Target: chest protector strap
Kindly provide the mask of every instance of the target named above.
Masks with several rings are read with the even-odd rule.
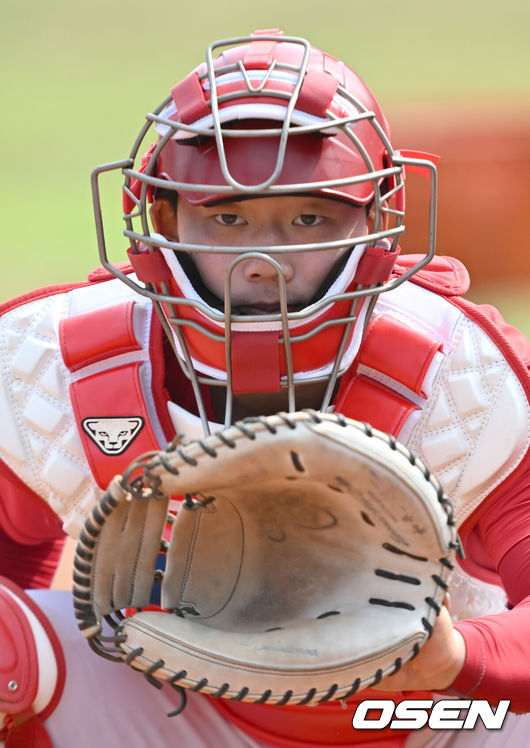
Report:
[[[63,360],[74,376],[69,389],[72,405],[87,459],[94,477],[100,487],[104,489],[115,475],[122,473],[126,466],[139,454],[161,448],[150,425],[152,420],[143,390],[150,388],[150,365],[148,355],[148,344],[142,345],[138,339],[133,322],[133,312],[136,302],[129,301],[123,303],[70,317],[61,321],[60,340]]]
[[[441,341],[422,331],[413,328],[401,321],[383,314],[373,316],[369,324],[351,375],[344,378],[335,403],[335,409],[350,418],[369,423],[374,427],[397,437],[407,424],[414,423],[418,418],[429,394],[429,374],[437,362],[434,356],[443,349]]]

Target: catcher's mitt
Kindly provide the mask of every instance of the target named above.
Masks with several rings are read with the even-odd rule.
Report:
[[[415,654],[429,635],[445,595],[458,543],[450,501],[425,465],[391,437],[342,416],[307,411],[245,420],[210,436],[141,457],[120,477],[116,477],[88,520],[77,548],[74,596],[79,627],[99,653],[143,671],[151,682],[169,681],[172,685],[231,699],[274,704],[317,704],[332,698],[344,698],[392,673]],[[186,496],[174,521],[170,543],[162,539],[171,496]],[[152,592],[160,584],[162,610],[137,611],[124,619],[119,610],[149,606]],[[103,617],[116,628],[111,638],[102,635]],[[160,551],[165,555],[165,571],[154,571]]]

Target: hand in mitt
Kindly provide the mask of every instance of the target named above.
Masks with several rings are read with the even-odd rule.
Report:
[[[113,659],[124,660],[154,683],[167,680],[173,685],[231,699],[274,704],[317,704],[332,698],[342,699],[394,672],[415,655],[429,636],[447,590],[455,550],[459,545],[450,501],[429,469],[396,439],[343,416],[305,411],[244,420],[202,439],[145,455],[114,479],[85,526],[77,548],[74,594],[78,625],[97,652]],[[160,585],[162,610],[140,610],[124,618],[120,610],[149,607],[154,584]],[[163,540],[171,497],[184,498],[173,522],[170,541]],[[110,640],[101,634],[104,617],[115,627]],[[165,569],[154,571],[161,552]]]

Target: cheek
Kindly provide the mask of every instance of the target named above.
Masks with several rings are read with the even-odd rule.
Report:
[[[224,254],[215,255],[204,253],[197,253],[194,258],[194,262],[204,284],[210,291],[220,298],[223,298],[225,282],[226,270],[232,258],[230,255],[222,255]]]
[[[347,250],[346,249],[340,252],[332,251],[318,251],[311,253],[305,253],[305,257],[300,256],[298,264],[297,273],[302,281],[317,287],[321,283],[332,270],[334,266],[338,263],[341,257]]]

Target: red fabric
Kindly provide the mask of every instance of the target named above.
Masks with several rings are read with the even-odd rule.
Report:
[[[530,566],[530,537],[527,537],[515,545],[503,558],[499,565],[499,574],[502,580],[508,595],[509,600],[522,601],[529,592]]]
[[[528,711],[530,707],[530,681],[528,677],[528,646],[530,630],[530,524],[528,520],[530,509],[530,476],[528,470],[521,480],[481,514],[477,524],[464,540],[467,559],[463,564],[464,568],[490,582],[502,583],[514,608],[506,613],[458,622],[455,626],[465,638],[467,655],[464,668],[450,688],[470,698],[486,698],[493,704],[500,698],[510,698],[512,711]],[[484,573],[489,564],[491,579]]]
[[[280,358],[278,340],[279,334],[275,332],[255,332],[252,337],[253,342],[249,346],[248,334],[236,331],[232,331],[231,336],[232,382],[234,394],[257,392],[279,392],[281,388]],[[241,361],[253,361],[250,368]]]
[[[338,82],[333,76],[325,72],[319,71],[313,68],[309,68],[304,78],[297,102],[297,107],[303,111],[319,117],[326,117],[326,112],[332,101],[338,87]]]
[[[512,480],[503,487],[502,496],[496,501],[490,502],[480,514],[474,517],[476,523],[468,533],[460,533],[465,540],[466,558],[462,563],[465,570],[491,583],[499,584],[502,565],[506,562],[505,570],[502,575],[503,583],[511,603],[515,604],[530,593],[529,583],[530,573],[524,575],[524,570],[528,568],[528,562],[525,567],[524,553],[518,560],[521,568],[508,564],[508,558],[517,545],[530,540],[530,477],[527,458],[525,466],[527,471],[517,480]]]
[[[362,343],[359,359],[360,363],[396,380],[417,394],[423,395],[423,382],[435,353],[443,348],[440,340],[414,330],[400,321],[392,318],[387,315],[378,315],[371,320]]]
[[[137,277],[141,282],[148,283],[160,283],[168,280],[172,277],[172,273],[166,262],[163,254],[158,248],[154,248],[153,251],[144,251],[135,253],[132,249],[128,249],[127,253],[130,259],[131,264]]]
[[[178,403],[189,412],[195,412],[196,404],[190,380],[186,377],[173,351],[171,344],[164,331],[157,315],[153,314],[151,319],[150,346],[149,356],[152,368],[152,390],[155,407],[159,421],[168,442],[175,436],[175,428],[171,420],[167,406],[168,399]],[[169,392],[170,384],[173,388],[173,393]]]
[[[11,538],[0,525],[0,572],[25,589],[41,589],[49,587],[53,579],[64,545],[64,534],[56,540],[32,545],[24,545]],[[20,499],[23,506],[24,496],[20,495]],[[6,487],[4,482],[2,490]]]
[[[399,155],[408,159],[418,159],[430,161],[435,166],[438,162],[441,156],[425,152],[407,149],[399,149]],[[408,172],[416,173],[428,178],[432,177],[432,173],[428,166],[425,166],[417,164],[406,164],[405,168],[407,173]]]
[[[368,423],[378,429],[394,435],[398,434],[406,420],[414,410],[417,410],[417,406],[397,393],[372,379],[362,375],[358,375],[352,378],[337,399],[336,409],[344,415],[353,419]]]
[[[274,60],[276,47],[280,40],[262,40],[252,41],[245,52],[243,60],[243,64],[246,69],[258,69],[267,70]],[[264,36],[272,35],[282,37],[283,33],[276,29],[262,29],[254,32],[253,36]]]
[[[134,456],[159,448],[147,416],[146,408],[142,394],[139,373],[139,363],[108,370],[74,382],[70,385],[70,395],[77,423],[81,423],[86,416],[100,417],[103,412],[105,418],[118,418],[139,417],[143,419],[143,426],[130,444],[134,444],[134,449],[131,453],[128,448],[121,454],[114,455],[104,454],[92,439],[85,433],[80,431],[84,449],[93,475],[101,488],[105,489],[114,476],[123,472]]]
[[[468,272],[464,265],[458,260],[452,257],[437,255],[430,261],[428,265],[412,276],[411,281],[438,294],[451,297],[462,295],[468,291],[470,284],[470,280]],[[394,275],[399,276],[421,260],[423,255],[401,255],[394,268]]]
[[[133,315],[134,301],[130,301],[68,318],[60,321],[59,334],[63,359],[67,367],[73,372],[91,364],[104,360],[109,357],[126,353],[140,348],[135,335],[133,324]],[[100,330],[106,330],[103,336]]]
[[[0,505],[0,525],[9,535],[14,540],[23,544],[35,544],[58,539],[64,537],[61,521],[40,496],[22,482],[23,481],[0,459],[0,479],[2,486]]]
[[[42,678],[46,679],[46,673],[40,673],[35,636],[31,624],[25,610],[19,603],[28,608],[39,622],[52,649],[56,667],[56,677],[53,691],[47,700],[40,699],[38,717],[45,721],[55,709],[63,692],[66,676],[66,664],[61,644],[50,622],[38,605],[18,586],[7,578],[0,576],[0,594],[2,601],[2,612],[0,623],[4,628],[4,636],[0,650],[1,671],[4,679],[3,688],[13,678],[20,686],[15,692],[3,691],[0,703],[0,711],[17,718],[30,712]],[[10,642],[14,644],[14,652],[7,653]],[[14,602],[13,595],[20,602]],[[16,667],[8,668],[14,662]]]
[[[528,712],[530,708],[530,681],[528,675],[528,662],[530,603],[530,595],[514,609],[505,613],[466,620],[456,623],[455,626],[465,638],[467,651],[465,667],[450,688],[468,698],[485,698],[492,704],[496,704],[500,698],[509,698],[511,711]]]
[[[190,124],[211,113],[211,110],[206,102],[204,91],[197,72],[195,70],[171,89],[171,94],[176,107],[178,119],[186,124]]]
[[[360,259],[354,278],[355,282],[365,286],[372,286],[373,284],[386,282],[389,278],[391,274],[398,257],[399,251],[390,251],[384,247],[373,246],[367,247]]]
[[[353,730],[352,719],[356,706],[364,699],[390,699],[397,703],[405,698],[425,699],[432,698],[432,693],[420,692],[410,692],[406,694],[399,692],[388,692],[366,689],[347,701],[345,708],[341,702],[332,701],[312,707],[296,706],[279,707],[235,702],[219,699],[211,699],[211,703],[224,715],[246,732],[258,739],[283,748],[330,748],[336,746],[359,748],[372,748],[383,743],[386,748],[398,748],[404,745],[409,732],[387,728],[382,730]]]
[[[30,623],[21,606],[14,601],[10,593],[4,589],[6,580],[0,577],[0,713],[6,713],[10,715],[20,714],[31,708],[37,692],[39,679],[37,651],[35,641]],[[19,685],[15,691],[10,691],[7,684],[13,680]],[[15,594],[19,591],[15,588]]]
[[[42,722],[35,716],[31,716],[29,719],[18,725],[9,725],[7,731],[5,739],[5,748],[53,748],[52,742]]]

